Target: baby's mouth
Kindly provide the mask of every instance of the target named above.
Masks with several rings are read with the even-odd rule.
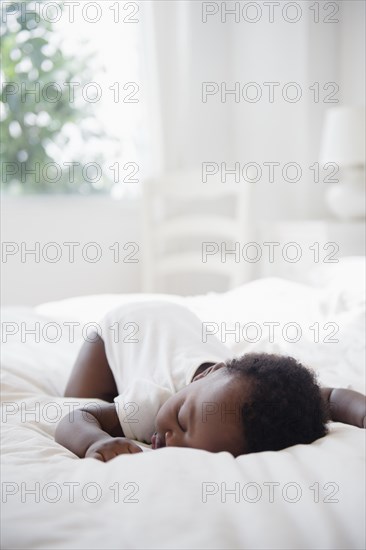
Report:
[[[155,432],[152,437],[151,440],[152,449],[156,449],[161,448],[166,446],[164,438],[160,438],[162,437],[156,432]]]

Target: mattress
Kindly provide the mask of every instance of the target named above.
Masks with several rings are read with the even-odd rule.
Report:
[[[300,284],[280,279],[262,279],[248,283],[226,293],[186,297],[167,295],[103,295],[76,297],[30,308],[9,307],[2,311],[2,547],[9,549],[164,549],[365,549],[365,430],[338,423],[330,423],[329,435],[309,445],[298,445],[276,452],[263,452],[234,458],[227,452],[213,453],[189,448],[165,448],[153,451],[145,445],[145,452],[134,455],[121,455],[106,464],[90,459],[80,459],[54,441],[54,433],[60,417],[91,400],[63,398],[63,391],[87,326],[98,321],[109,308],[128,301],[165,299],[184,304],[217,331],[216,336],[222,337],[225,329],[236,328],[225,339],[234,356],[254,350],[290,354],[315,370],[322,385],[348,387],[365,393],[365,305],[363,284],[364,262],[363,258],[351,258],[337,266],[320,266],[309,275],[309,284]]]

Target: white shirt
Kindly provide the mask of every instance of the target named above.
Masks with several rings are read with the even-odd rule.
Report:
[[[206,343],[202,342],[202,323],[195,314],[183,306],[165,301],[145,301],[123,305],[110,311],[100,322],[101,336],[104,342],[107,359],[114,376],[119,394],[115,399],[116,409],[123,432],[127,438],[149,443],[154,432],[154,420],[160,408],[166,400],[190,383],[196,371],[201,364],[208,362],[217,363],[229,359],[232,355],[229,349],[217,339],[211,336]]]

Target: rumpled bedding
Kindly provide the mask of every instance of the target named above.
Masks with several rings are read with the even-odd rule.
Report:
[[[2,394],[2,547],[8,549],[188,549],[365,549],[365,430],[338,423],[331,423],[329,435],[309,445],[299,445],[277,452],[264,452],[234,458],[227,452],[213,454],[195,449],[167,448],[132,455],[122,455],[107,463],[77,457],[54,441],[54,433],[61,416],[91,400],[63,398],[63,391],[83,337],[82,331],[87,323],[96,322],[112,307],[130,300],[165,299],[185,304],[222,337],[224,328],[241,328],[225,336],[234,356],[254,350],[290,354],[315,370],[322,385],[351,388],[365,393],[365,305],[363,283],[364,259],[352,258],[343,262],[339,269],[320,267],[309,276],[309,285],[278,279],[260,279],[225,293],[186,297],[163,295],[102,295],[78,297],[29,308],[7,308],[3,309]],[[24,329],[38,326],[39,341]],[[74,341],[70,341],[69,323],[74,323]],[[61,329],[57,336],[50,323],[56,323]]]

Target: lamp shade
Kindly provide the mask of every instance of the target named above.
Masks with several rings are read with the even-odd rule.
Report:
[[[365,164],[365,107],[357,107],[337,106],[327,110],[325,117],[321,148],[320,159],[321,163],[334,162],[342,166],[353,166]]]

